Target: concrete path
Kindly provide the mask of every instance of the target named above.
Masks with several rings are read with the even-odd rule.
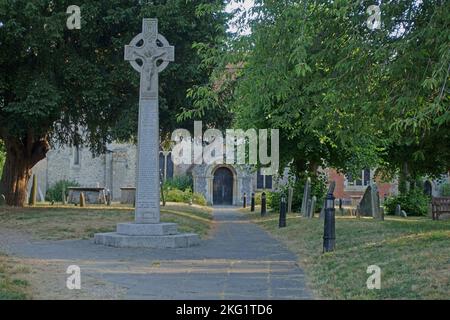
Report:
[[[144,249],[122,249],[99,246],[89,240],[45,241],[27,241],[15,236],[6,237],[0,234],[0,250],[24,258],[58,262],[61,270],[57,271],[58,283],[61,287],[59,291],[65,290],[66,268],[70,265],[77,265],[81,267],[82,290],[95,290],[95,283],[107,284],[109,288],[120,289],[120,298],[129,299],[285,299],[311,299],[313,294],[306,288],[304,272],[298,267],[296,256],[262,229],[249,221],[236,208],[226,207],[219,207],[214,210],[215,226],[210,239],[203,240],[200,246],[187,249],[170,249],[166,250]],[[102,294],[101,290],[96,291],[95,298],[118,297],[113,294]]]

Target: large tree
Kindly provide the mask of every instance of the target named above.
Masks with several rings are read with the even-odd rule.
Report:
[[[238,61],[240,67],[232,80],[233,90],[227,101],[228,111],[234,113],[237,127],[281,128],[280,151],[285,164],[292,159],[294,168],[299,173],[305,170],[314,171],[318,165],[332,166],[345,171],[352,171],[366,167],[379,166],[389,173],[398,172],[405,162],[418,174],[442,172],[450,166],[448,135],[450,119],[448,82],[450,62],[449,31],[449,2],[442,0],[418,1],[393,0],[380,2],[382,28],[370,29],[367,10],[374,1],[330,0],[255,0],[250,35],[225,44],[227,54],[217,61],[218,71],[214,83],[226,67]],[[208,90],[201,86],[193,95],[200,101],[184,115],[191,116],[218,107],[213,103],[221,96],[211,83]],[[439,147],[438,155],[430,153],[433,147]]]
[[[135,137],[137,122],[139,76],[123,59],[123,48],[141,29],[142,17],[159,17],[159,29],[176,48],[176,59],[161,76],[160,84],[162,132],[168,131],[176,126],[175,113],[190,103],[185,94],[191,86],[207,81],[210,70],[197,68],[200,60],[195,43],[213,43],[225,35],[227,16],[224,12],[225,0],[200,0],[196,1],[174,0],[147,1],[127,0],[80,0],[76,3],[81,9],[81,30],[68,30],[66,26],[66,9],[74,1],[31,0],[0,0],[0,139],[4,141],[6,152],[6,159],[0,185],[0,192],[6,195],[8,205],[22,206],[25,202],[26,188],[33,166],[45,157],[52,144],[86,145],[96,154],[104,151],[106,144],[113,139],[129,139]]]

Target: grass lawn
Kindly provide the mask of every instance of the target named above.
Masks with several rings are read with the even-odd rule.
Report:
[[[30,298],[29,288],[29,284],[27,280],[23,279],[23,275],[29,273],[28,268],[22,265],[16,261],[12,258],[2,254],[0,254],[0,300],[10,300],[25,299]]]
[[[95,233],[115,231],[117,223],[130,221],[134,221],[134,209],[130,207],[118,206],[105,207],[95,206],[82,208],[71,205],[61,206],[63,205],[39,205],[35,207],[21,208],[0,207],[0,226],[2,227],[26,232],[36,239],[54,240],[71,239],[88,239],[93,237]],[[180,232],[193,232],[198,234],[204,239],[207,235],[212,223],[211,208],[194,205],[190,206],[185,204],[168,203],[166,207],[161,207],[161,220],[164,222],[174,222],[179,224],[178,228]]]
[[[376,221],[371,218],[342,217],[336,215],[336,250],[332,253],[322,254],[323,236],[323,221],[317,218],[312,219],[298,218],[293,214],[288,217],[286,228],[278,229],[278,214],[272,213],[262,219],[258,211],[251,213],[245,208],[246,213],[258,224],[270,232],[273,236],[286,244],[299,258],[299,263],[306,271],[310,286],[319,298],[330,299],[450,299],[450,220],[442,221],[433,221],[428,218],[409,217],[407,218],[387,217],[384,222]],[[381,290],[367,290],[366,282],[369,276],[366,272],[369,265],[378,265],[381,269]]]

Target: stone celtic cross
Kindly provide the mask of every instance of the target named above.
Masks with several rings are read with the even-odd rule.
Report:
[[[133,39],[129,45],[125,46],[125,60],[130,62],[134,69],[140,73],[140,91],[138,129],[137,167],[136,176],[135,217],[134,223],[118,223],[116,232],[95,234],[94,240],[95,244],[102,244],[115,247],[140,248],[177,248],[194,246],[200,243],[199,235],[187,233],[178,233],[177,227],[175,223],[160,222],[160,185],[159,156],[160,144],[158,90],[158,73],[165,69],[170,61],[174,61],[174,47],[170,46],[165,38],[158,33],[157,19],[143,19],[143,31]]]
[[[158,33],[158,24],[157,19],[143,19],[142,32],[133,39],[129,45],[125,46],[125,60],[129,61],[133,68],[140,73],[140,90],[138,136],[138,148],[136,182],[135,223],[160,223],[160,185],[159,162],[159,116],[158,93],[158,73],[165,69],[170,61],[174,61],[174,47],[169,45],[166,39]]]
[[[141,84],[140,99],[156,99],[158,95],[158,73],[163,71],[167,66],[169,62],[174,61],[174,47],[169,45],[164,36],[158,34],[158,24],[157,19],[143,19],[142,32],[135,37],[130,43],[130,45],[125,46],[125,60],[129,61],[133,68],[141,74]],[[160,65],[157,64],[161,61]]]

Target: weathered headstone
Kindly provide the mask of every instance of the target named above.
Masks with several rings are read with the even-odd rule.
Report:
[[[174,49],[162,35],[158,33],[158,24],[157,19],[143,19],[142,32],[132,39],[130,45],[125,46],[125,52],[124,57],[140,75],[140,91],[138,129],[138,149],[136,179],[137,180],[135,202],[135,222],[118,224],[116,233],[95,234],[95,243],[118,247],[145,247],[154,248],[187,247],[199,244],[199,237],[195,234],[178,234],[176,223],[160,223],[160,189],[159,150],[160,146],[159,125],[158,80],[158,74],[166,68],[170,61],[174,61]]]
[[[293,192],[293,188],[291,187],[289,187],[288,190],[288,205],[287,212],[289,215],[292,211]]]
[[[334,194],[334,191],[336,186],[336,182],[334,181],[332,181],[329,186],[326,194]],[[327,200],[324,200],[323,205],[320,212],[320,219],[324,219],[325,215],[325,201]]]
[[[402,213],[401,207],[400,203],[399,205],[398,203],[395,210],[395,216],[401,216],[401,211]]]
[[[401,213],[401,217],[407,218],[407,214],[405,210],[402,210]]]
[[[315,213],[315,208],[317,200],[317,197],[315,196],[313,196],[311,200],[311,204],[310,204],[308,217],[311,218],[313,218]]]
[[[301,214],[302,216],[307,217],[308,213],[308,200],[310,199],[311,187],[311,178],[308,177],[305,183],[304,189],[302,202],[301,209]]]
[[[2,206],[6,204],[6,199],[4,195],[2,194],[0,194],[0,206]]]
[[[381,212],[379,195],[378,190],[375,184],[372,184],[367,187],[362,199],[360,203],[360,214],[363,216],[373,217],[375,219],[382,220],[382,216]]]
[[[40,202],[44,202],[45,200],[45,196],[44,196],[42,191],[40,187],[38,187],[38,196],[39,194],[38,201]]]

